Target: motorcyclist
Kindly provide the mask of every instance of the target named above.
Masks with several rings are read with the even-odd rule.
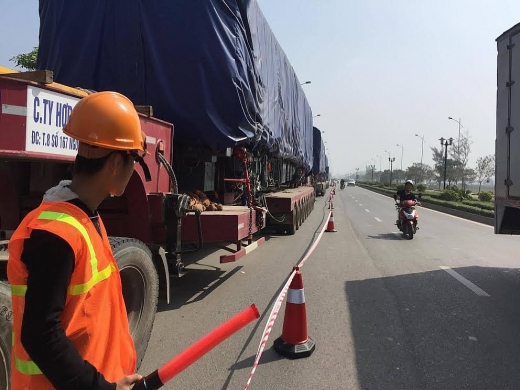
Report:
[[[345,186],[345,180],[342,178],[340,182],[340,187],[342,190]]]
[[[400,201],[409,200],[417,200],[416,196],[412,191],[414,184],[412,180],[406,180],[404,187],[404,189],[398,190],[394,196],[393,195],[395,201],[397,201],[398,197]]]
[[[411,180],[406,180],[405,182],[404,189],[398,190],[393,196],[393,197],[396,202],[401,201],[410,200],[414,200],[419,206],[418,198],[412,191],[414,186],[414,182]],[[400,224],[399,215],[399,209],[398,211],[398,217],[396,221],[396,223],[399,227]]]

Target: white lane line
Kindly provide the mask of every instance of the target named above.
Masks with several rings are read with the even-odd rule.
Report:
[[[364,210],[368,213],[371,212],[367,209]]]
[[[382,220],[376,217],[374,217],[376,221],[381,222],[382,222]]]
[[[364,206],[361,204],[359,204],[359,206]]]
[[[444,270],[476,294],[480,296],[489,297],[490,295],[486,292],[471,282],[455,271],[449,267],[445,266],[440,266],[438,267]]]

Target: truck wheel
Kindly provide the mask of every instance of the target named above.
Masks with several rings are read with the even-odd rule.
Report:
[[[137,368],[139,367],[145,354],[152,331],[154,319],[156,313],[158,300],[159,281],[158,274],[153,261],[151,252],[147,246],[142,242],[136,239],[119,237],[109,237],[113,253],[119,268],[122,285],[123,295],[126,307],[130,331],[134,342],[137,353]]]
[[[293,221],[291,225],[286,225],[287,229],[286,227],[287,234],[292,235],[294,235],[298,229],[297,223],[297,219],[298,215],[297,216],[296,208],[293,209],[292,221]]]
[[[8,283],[5,281],[0,281],[0,389],[11,389],[10,378],[11,356],[11,346],[12,342],[11,338],[12,330],[12,313],[11,290]]]

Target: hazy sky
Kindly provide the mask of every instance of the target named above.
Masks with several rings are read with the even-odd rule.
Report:
[[[357,166],[362,170],[373,159],[378,170],[382,155],[382,169],[389,167],[387,149],[396,160],[394,167],[401,166],[401,149],[397,144],[404,145],[403,168],[421,159],[421,140],[413,134],[424,135],[424,163],[432,164],[430,146],[439,146],[439,137],[458,137],[458,124],[447,117],[461,118],[462,125],[469,130],[473,143],[469,162],[472,166],[478,157],[494,153],[496,92],[496,37],[520,21],[520,0],[418,0],[410,1],[388,0],[257,0],[301,82],[310,80],[311,84],[302,86],[315,115],[320,114],[315,120],[315,125],[324,131],[332,173],[337,174],[353,172]],[[0,0],[0,32],[3,38],[0,47],[0,66],[14,66],[9,60],[13,55],[29,51],[38,44],[38,2],[34,0]]]

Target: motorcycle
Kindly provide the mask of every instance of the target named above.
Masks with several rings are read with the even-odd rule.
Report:
[[[345,187],[345,183],[344,182],[340,184],[340,188],[342,191]]]
[[[396,200],[396,209],[398,212],[398,219],[396,222],[397,227],[402,233],[410,239],[414,239],[412,238],[419,228],[417,225],[418,221],[418,213],[415,206],[420,203],[416,200],[405,200],[398,202]],[[421,194],[419,194],[419,199],[421,198]]]

